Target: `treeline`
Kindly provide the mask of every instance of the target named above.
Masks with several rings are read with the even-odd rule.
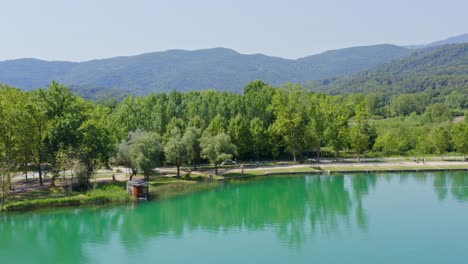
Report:
[[[51,172],[54,180],[72,167],[76,170],[80,188],[86,188],[93,171],[99,166],[108,166],[110,162],[125,165],[133,169],[132,176],[139,172],[148,177],[153,169],[162,164],[196,166],[202,162],[209,162],[216,167],[223,161],[232,158],[242,160],[291,158],[296,162],[312,157],[319,159],[328,153],[338,159],[342,150],[352,151],[359,158],[368,151],[396,154],[440,154],[446,151],[457,151],[464,154],[468,152],[468,124],[464,122],[454,125],[446,125],[448,120],[466,110],[466,101],[460,101],[460,95],[449,94],[443,102],[431,105],[424,94],[398,96],[385,102],[375,94],[366,96],[357,94],[342,96],[334,96],[310,92],[300,85],[289,84],[279,88],[275,88],[261,81],[254,81],[245,87],[243,94],[209,91],[158,93],[143,97],[128,96],[121,103],[111,99],[94,102],[85,100],[71,92],[68,88],[54,82],[47,88],[27,92],[4,85],[0,88],[0,155],[3,181],[8,181],[8,172],[34,169],[39,173],[39,180],[42,185],[42,172]],[[419,117],[423,125],[407,128],[408,138],[416,138],[416,142],[408,143],[394,153],[394,146],[401,144],[396,138],[403,136],[393,131],[382,131],[374,121],[388,116]]]

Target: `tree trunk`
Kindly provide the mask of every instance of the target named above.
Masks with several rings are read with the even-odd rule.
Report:
[[[320,144],[318,144],[316,150],[316,159],[317,163],[320,163]]]
[[[132,172],[129,179],[131,181],[134,176],[136,176],[137,172],[137,170],[132,168],[131,169]]]
[[[6,191],[5,184],[5,177],[2,173],[1,178],[1,186],[2,190],[1,188],[2,196],[1,206],[0,208],[4,208],[3,207],[5,203],[5,189]]]
[[[42,170],[40,164],[39,166],[38,172],[39,176],[39,185],[41,186],[43,185]]]

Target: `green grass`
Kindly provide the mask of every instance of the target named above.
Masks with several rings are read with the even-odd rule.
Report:
[[[54,189],[47,189],[25,193],[23,193],[19,196],[10,197],[9,202],[4,206],[3,210],[8,211],[20,211],[61,207],[82,206],[93,205],[116,204],[126,203],[134,200],[129,196],[125,189],[125,182],[116,182],[114,183],[101,183],[96,185],[96,188],[91,189],[85,193],[81,193],[73,192],[69,197],[65,192]]]

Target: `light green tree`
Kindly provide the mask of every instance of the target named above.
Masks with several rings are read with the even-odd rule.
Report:
[[[257,162],[259,161],[259,154],[266,146],[268,142],[267,132],[265,130],[264,125],[261,119],[257,117],[250,121],[250,132],[252,139],[252,147],[254,150]]]
[[[468,153],[468,122],[463,122],[465,123],[459,123],[454,126],[451,133],[453,143],[457,152],[461,153],[465,158]]]
[[[230,120],[228,128],[228,133],[233,143],[236,147],[239,156],[245,158],[251,149],[251,140],[249,130],[249,123],[241,114],[237,114],[235,117]]]
[[[325,142],[326,139],[325,134],[326,129],[328,125],[328,120],[326,114],[327,101],[325,97],[321,95],[317,94],[311,94],[308,103],[308,115],[309,119],[308,128],[308,137],[312,145],[313,149],[315,149],[316,155],[316,162],[319,163],[321,154],[321,147]]]
[[[358,162],[360,162],[361,156],[368,146],[370,138],[368,126],[367,121],[368,123],[369,113],[367,108],[367,104],[366,100],[364,100],[357,105],[355,113],[355,123],[351,130],[350,137],[351,135],[351,144],[357,155]]]
[[[436,154],[440,155],[441,156],[446,152],[450,145],[450,134],[448,130],[444,127],[440,126],[431,130],[429,137],[434,147]]]
[[[181,132],[178,127],[174,127],[171,132],[171,136],[169,140],[166,144],[164,148],[165,153],[166,161],[175,165],[177,169],[177,176],[180,177],[180,166],[187,160],[188,156],[187,147],[184,140],[182,138]]]
[[[277,90],[272,100],[271,109],[275,115],[276,119],[272,127],[273,131],[280,136],[284,145],[288,151],[292,154],[294,163],[297,161],[297,156],[301,153],[304,148],[305,142],[306,118],[304,103],[305,94],[303,89],[301,86],[288,84],[282,88]]]
[[[201,129],[194,127],[188,127],[185,132],[182,139],[183,143],[186,148],[187,156],[187,160],[188,164],[192,164],[195,170],[197,169],[197,165],[200,163],[201,153],[200,141],[201,135]]]
[[[344,146],[347,140],[349,132],[348,125],[349,120],[350,116],[350,112],[347,107],[343,107],[340,101],[341,97],[328,97],[325,104],[325,107],[327,119],[327,125],[325,129],[325,137],[328,143],[332,146],[335,153],[335,160],[338,161],[339,157],[339,152]]]
[[[236,148],[234,144],[233,145],[229,136],[223,133],[221,133],[213,137],[209,132],[205,131],[201,139],[201,149],[202,147],[201,155],[203,158],[209,160],[209,162],[215,166],[215,173],[218,174],[218,166],[221,162],[232,158],[236,153]]]
[[[161,137],[157,133],[153,132],[148,132],[140,131],[133,139],[132,137],[133,142],[130,146],[130,154],[131,158],[135,163],[140,171],[144,174],[145,180],[149,180],[149,175],[153,172],[154,168],[160,164],[162,159],[164,149],[161,141]]]

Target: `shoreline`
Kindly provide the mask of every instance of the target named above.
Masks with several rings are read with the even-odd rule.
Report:
[[[164,177],[153,178],[150,182],[150,187],[149,192],[152,197],[151,200],[156,201],[208,190],[218,187],[224,181],[229,182],[233,180],[247,180],[262,177],[284,175],[329,175],[352,174],[375,173],[406,173],[443,172],[468,171],[468,162],[431,162],[424,164],[416,164],[412,162],[400,162],[396,163],[380,162],[375,163],[332,163],[300,165],[287,165],[277,166],[255,167],[246,168],[243,174],[240,169],[234,168],[227,169],[220,177],[212,182],[205,180],[200,181],[191,179]],[[0,209],[0,214],[6,214],[14,212],[24,212],[42,210],[52,210],[55,208],[79,208],[112,205],[123,205],[138,202],[134,198],[130,197],[126,191],[122,186],[126,184],[126,181],[117,181],[103,186],[104,188],[98,191],[92,190],[85,194],[81,193],[73,196],[59,197],[47,197],[31,199],[26,199],[7,203],[1,211]]]

